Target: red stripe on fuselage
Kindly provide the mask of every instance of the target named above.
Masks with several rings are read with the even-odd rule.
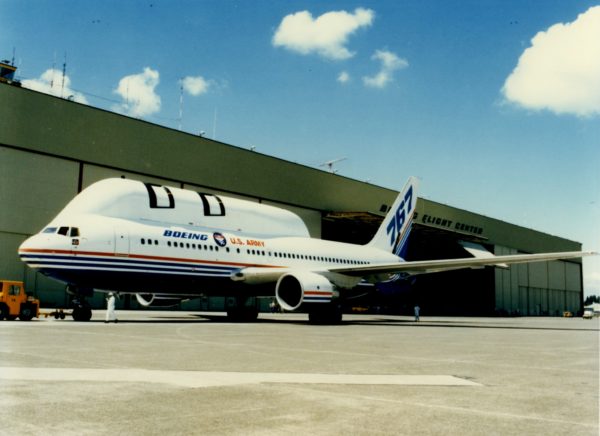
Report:
[[[46,249],[23,248],[19,250],[19,253],[46,254],[55,254],[76,256],[79,255],[121,258],[126,258],[161,261],[171,261],[193,263],[199,263],[217,265],[221,265],[241,267],[286,268],[286,266],[241,263],[225,262],[207,260],[167,257],[132,254],[125,254],[101,252],[66,250]]]

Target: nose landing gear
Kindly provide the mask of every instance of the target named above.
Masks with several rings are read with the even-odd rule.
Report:
[[[90,306],[86,299],[87,296],[93,296],[93,289],[88,289],[80,288],[70,285],[68,285],[66,289],[67,293],[73,295],[72,303],[73,307],[72,316],[75,321],[89,321],[92,316],[92,311]]]
[[[77,297],[72,300],[74,306],[72,312],[72,316],[75,321],[89,321],[92,316],[92,312],[91,308],[89,304],[84,297]]]

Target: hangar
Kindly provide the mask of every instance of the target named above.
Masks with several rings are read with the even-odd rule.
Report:
[[[69,299],[62,286],[29,269],[17,258],[17,247],[29,236],[37,232],[58,213],[71,198],[93,182],[110,177],[122,177],[237,197],[273,205],[293,211],[303,219],[313,237],[358,243],[369,240],[396,196],[395,191],[244,149],[19,87],[0,81],[0,223],[0,277],[24,281],[28,292],[37,296],[46,307],[65,306]],[[559,315],[564,311],[581,312],[583,297],[582,264],[579,260],[514,265],[507,269],[489,268],[424,275],[398,289],[382,286],[374,300],[357,302],[401,314],[417,302],[426,314],[469,315],[516,314],[527,315]],[[469,256],[464,246],[497,254],[507,254],[581,250],[581,244],[425,199],[419,199],[407,259],[418,260]],[[186,309],[222,310],[224,302],[216,298],[195,300],[184,304]],[[90,302],[94,308],[104,307],[103,296],[97,294]],[[125,298],[121,305],[134,308],[136,301]]]

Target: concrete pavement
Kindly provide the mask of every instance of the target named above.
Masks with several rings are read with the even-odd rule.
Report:
[[[404,316],[347,315],[343,326],[314,326],[306,324],[306,314],[262,314],[257,323],[228,323],[222,315],[188,312],[118,311],[119,324],[104,324],[104,311],[95,311],[91,323],[44,319],[27,322],[0,322],[0,403],[4,412],[1,422],[1,434],[187,434],[246,435],[313,434],[317,435],[426,434],[558,434],[598,435],[599,320],[549,318],[425,318],[419,324]]]

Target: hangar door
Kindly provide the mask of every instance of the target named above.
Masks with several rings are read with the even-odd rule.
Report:
[[[493,315],[495,310],[495,275],[493,266],[480,269],[467,269],[448,272],[420,275],[409,281],[399,281],[392,284],[378,286],[379,291],[374,298],[361,304],[375,306],[390,313],[412,314],[414,305],[419,304],[423,314],[434,315],[477,316]],[[472,256],[462,247],[461,242],[476,242],[492,253],[494,248],[486,244],[485,240],[467,235],[414,223],[411,232],[406,260],[427,260],[449,258],[462,258]],[[382,220],[378,215],[360,213],[328,213],[323,218],[323,239],[360,244],[367,243],[377,230]]]
[[[417,276],[413,288],[412,296],[415,303],[419,304],[423,313],[435,315],[472,316],[486,316],[493,315],[495,310],[495,267],[486,267],[479,269],[465,269]],[[423,260],[461,258],[473,256],[462,246],[466,242],[472,242],[480,245],[489,252],[493,252],[493,247],[486,244],[484,240],[474,238],[467,235],[434,228],[418,224],[414,224],[408,249],[407,260]]]

